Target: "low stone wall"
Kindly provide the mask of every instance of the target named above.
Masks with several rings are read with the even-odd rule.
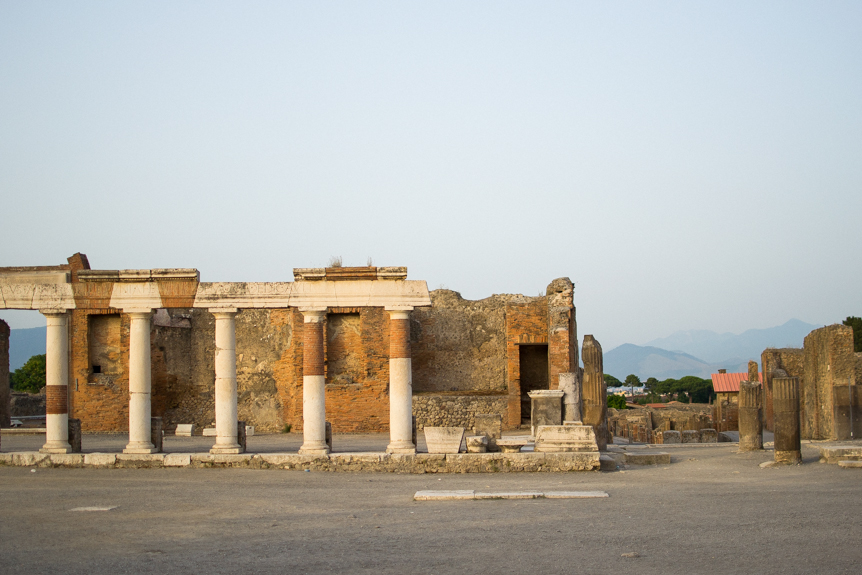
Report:
[[[11,417],[22,416],[37,416],[46,414],[46,395],[42,393],[34,394],[19,392],[13,392],[11,395],[10,407]]]
[[[37,452],[0,453],[0,465],[43,467],[152,468],[190,467],[195,468],[240,468],[302,470],[340,472],[385,472],[421,474],[428,473],[546,472],[597,471],[601,468],[600,453],[493,453],[471,454],[423,454],[410,455],[377,453],[357,454],[338,453],[316,456],[282,453],[219,455],[205,453],[133,454],[99,453],[77,454],[44,454]]]
[[[417,429],[421,430],[425,427],[463,427],[469,432],[473,429],[475,416],[481,414],[500,414],[504,422],[507,420],[508,406],[508,395],[494,394],[461,394],[439,393],[420,393],[413,395],[413,415],[415,416]]]

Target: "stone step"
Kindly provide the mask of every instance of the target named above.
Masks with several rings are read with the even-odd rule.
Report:
[[[862,459],[862,445],[834,445],[832,446],[823,446],[819,448],[821,461],[826,463],[833,464],[837,463],[843,460],[855,460]]]
[[[671,453],[663,452],[647,451],[649,452],[627,452],[625,455],[625,460],[627,465],[654,465],[671,464]]]
[[[862,460],[844,460],[838,462],[839,467],[846,468],[862,468]]]

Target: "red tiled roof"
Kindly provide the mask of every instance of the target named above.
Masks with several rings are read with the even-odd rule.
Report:
[[[714,391],[717,393],[738,393],[740,382],[749,380],[747,371],[742,373],[727,373],[723,374],[717,373],[711,375]],[[758,372],[758,377],[762,382],[762,373]]]

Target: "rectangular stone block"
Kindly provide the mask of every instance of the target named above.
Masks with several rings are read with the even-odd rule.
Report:
[[[157,452],[163,452],[163,419],[160,417],[151,417],[151,440]]]
[[[77,453],[69,453],[67,454],[51,454],[50,459],[52,464],[57,466],[72,467],[80,467],[84,462],[84,458],[83,454]]]
[[[175,435],[179,437],[191,437],[194,432],[194,424],[178,424],[176,428]]]
[[[471,490],[452,490],[450,491],[417,491],[414,495],[414,501],[433,501],[456,500],[473,500],[475,492]]]
[[[84,455],[84,465],[88,466],[103,467],[113,467],[116,463],[116,454],[108,453],[90,453]]]
[[[441,454],[458,453],[464,436],[464,428],[460,427],[425,427],[424,431],[428,453],[435,454]]]
[[[564,392],[560,390],[538,390],[527,393],[531,400],[531,435],[535,436],[537,427],[542,425],[555,426],[562,425],[563,404],[562,404]]]
[[[468,453],[486,453],[488,450],[488,438],[483,435],[478,435],[474,436],[466,436],[466,448]]]
[[[662,432],[662,444],[677,444],[682,443],[682,439],[680,431],[670,430]]]
[[[165,467],[183,467],[191,465],[191,454],[185,453],[171,453],[165,455],[164,464]]]
[[[718,432],[714,429],[700,429],[700,437],[701,443],[718,443]]]
[[[626,453],[625,456],[626,464],[631,465],[648,465],[671,464],[671,457],[669,453],[663,452],[642,451],[635,453]]]
[[[599,452],[598,446],[593,426],[580,425],[559,425],[547,426],[543,425],[536,428],[535,443],[534,451],[539,452]]]
[[[68,438],[72,453],[81,453],[82,447],[81,419],[69,418],[68,421]]]
[[[217,433],[216,428],[212,427],[210,428],[204,428],[202,434],[205,437],[216,437]]]
[[[681,434],[681,443],[700,443],[700,435],[698,431],[692,430],[684,430]]]
[[[255,427],[253,426],[247,425],[245,426],[246,432],[246,437],[254,436]]]

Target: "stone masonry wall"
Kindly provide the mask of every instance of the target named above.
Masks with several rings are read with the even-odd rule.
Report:
[[[6,321],[0,320],[0,427],[9,427],[11,418],[11,407],[10,402],[11,396],[9,376],[9,345],[10,329]]]
[[[464,427],[469,435],[475,425],[474,418],[476,414],[499,414],[505,419],[508,407],[508,396],[503,394],[474,395],[458,394],[443,394],[423,393],[413,395],[413,412],[416,419],[416,424],[418,431],[427,427]]]
[[[852,327],[836,324],[812,331],[804,340],[804,374],[800,399],[801,437],[805,439],[830,439],[833,435],[833,386],[838,385],[855,385],[856,367],[856,354],[854,353]]]

